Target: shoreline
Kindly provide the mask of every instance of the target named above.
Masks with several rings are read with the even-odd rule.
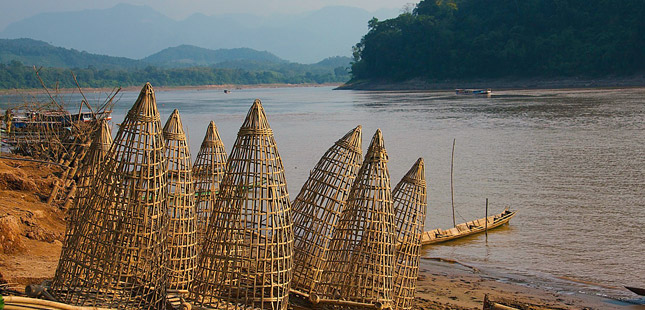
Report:
[[[446,90],[453,91],[458,88],[473,89],[511,90],[536,89],[575,89],[598,88],[636,88],[645,86],[645,75],[636,75],[638,76],[624,77],[582,78],[554,78],[550,79],[544,78],[516,78],[491,79],[439,80],[427,81],[420,79],[414,79],[398,82],[394,82],[383,80],[364,80],[349,82],[338,87],[334,90],[386,91],[413,91]]]
[[[187,86],[164,86],[154,87],[156,92],[186,90],[194,90],[198,91],[207,90],[218,90],[255,89],[284,88],[317,87],[340,87],[342,83],[328,83],[318,84],[312,83],[294,84],[280,83],[278,84],[245,84],[241,85],[235,84],[209,85]],[[43,88],[31,88],[29,89],[0,89],[0,95],[21,94],[35,94],[44,92]],[[104,87],[102,88],[81,88],[84,93],[93,93],[110,92],[119,87],[111,88]],[[57,90],[58,93],[72,93],[79,92],[79,88],[63,88]],[[126,87],[122,87],[120,92],[127,91],[140,91],[141,86],[130,86]],[[50,89],[50,92],[55,93],[56,91]]]
[[[53,277],[57,266],[65,230],[65,211],[60,205],[44,203],[52,189],[62,172],[57,166],[35,162],[14,160],[10,154],[7,158],[0,158],[0,197],[5,203],[0,206],[0,240],[5,240],[0,245],[0,285],[4,280],[10,283],[11,288],[21,290],[28,284],[38,284]],[[416,296],[413,304],[415,309],[442,310],[460,310],[481,309],[486,293],[494,301],[524,309],[549,308],[554,309],[597,309],[620,310],[645,310],[645,298],[633,295],[633,299],[620,300],[583,293],[575,283],[575,279],[566,279],[562,282],[546,281],[533,276],[524,276],[487,265],[470,266],[468,261],[459,262],[422,255],[419,267],[420,272]],[[586,283],[593,286],[599,284]],[[531,305],[528,308],[521,305]]]

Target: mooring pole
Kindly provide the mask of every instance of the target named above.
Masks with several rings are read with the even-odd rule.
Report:
[[[450,182],[451,188],[451,199],[452,211],[453,223],[453,227],[456,227],[455,213],[454,200],[454,193],[453,176],[454,156],[455,145],[456,139],[453,139],[452,151],[451,158]]]
[[[486,198],[485,218],[485,229],[486,241],[487,243],[488,233],[488,198]]]

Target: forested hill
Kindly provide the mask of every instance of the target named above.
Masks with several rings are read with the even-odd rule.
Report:
[[[584,76],[588,77],[613,76],[623,76],[645,72],[645,0],[488,0],[422,0],[412,12],[401,14],[397,18],[381,21],[373,19],[369,22],[369,31],[354,48],[353,81],[364,80],[383,80],[398,81],[416,78],[427,80],[453,79],[559,77]]]

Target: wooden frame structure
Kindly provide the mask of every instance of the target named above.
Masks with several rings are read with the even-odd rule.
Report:
[[[165,141],[165,153],[167,165],[168,193],[168,208],[169,220],[168,247],[169,259],[167,264],[168,272],[168,289],[177,290],[183,291],[188,289],[188,285],[192,281],[197,262],[197,243],[195,201],[195,194],[192,173],[192,166],[189,148],[187,139],[178,110],[174,109],[163,129],[163,134]]]
[[[120,126],[109,152],[92,183],[90,196],[80,208],[79,217],[81,224],[66,242],[66,251],[62,252],[51,290],[56,299],[67,304],[125,309],[165,309],[167,280],[165,263],[167,259],[166,243],[168,222],[166,165],[161,124],[153,88],[148,82]]]
[[[199,151],[195,160],[192,173],[194,180],[196,195],[196,208],[198,241],[200,245],[203,242],[205,233],[209,222],[214,204],[216,200],[220,185],[226,169],[227,155],[225,148],[215,124],[212,120],[208,127]]]
[[[355,308],[372,308],[383,309],[392,307],[393,270],[395,249],[394,245],[394,217],[389,174],[387,166],[388,158],[380,128],[373,137],[362,165],[352,187],[345,209],[342,213],[332,239],[326,265],[324,269],[321,283],[316,287],[316,292],[310,295],[310,302],[314,304],[325,304]]]
[[[395,187],[392,193],[395,217],[395,225],[397,230],[393,296],[395,310],[407,310],[412,309],[412,301],[414,300],[419,269],[421,242],[421,236],[423,232],[426,215],[427,199],[424,161],[420,157]]]
[[[256,99],[240,129],[227,164],[227,170],[221,183],[219,193],[214,206],[199,261],[194,280],[189,289],[189,298],[197,307],[246,309],[253,308],[280,310],[287,310],[292,272],[293,233],[291,218],[291,204],[289,199],[282,160],[278,152],[276,142],[260,101]]]
[[[91,183],[96,176],[112,143],[111,131],[107,120],[103,119],[99,121],[99,128],[94,132],[91,143],[86,154],[80,164],[77,173],[75,196],[71,206],[67,211],[67,218],[66,239],[70,237],[79,225],[79,207],[88,205],[84,201],[88,199],[91,188]]]
[[[362,161],[362,144],[361,127],[360,125],[347,133],[325,152],[312,171],[293,203],[294,243],[294,271],[292,283],[292,291],[299,292],[306,297],[319,282],[329,249],[329,245],[340,214],[344,210],[349,193]]]

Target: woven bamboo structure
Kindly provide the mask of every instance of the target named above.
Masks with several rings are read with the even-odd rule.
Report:
[[[412,309],[419,269],[421,238],[424,228],[427,202],[424,160],[420,157],[395,187],[392,193],[395,214],[396,238],[397,245],[396,249],[394,275],[394,305],[396,310],[405,310]]]
[[[147,83],[120,126],[112,145],[97,176],[92,183],[90,196],[80,210],[79,217],[81,224],[66,243],[67,251],[62,253],[52,285],[52,293],[58,300],[67,304],[125,309],[166,309],[166,243],[168,223],[166,164],[161,124],[152,87]]]
[[[388,308],[392,306],[392,296],[394,256],[394,218],[389,173],[387,167],[388,158],[380,128],[373,137],[365,158],[352,187],[345,210],[342,212],[331,242],[327,262],[323,272],[322,280],[315,293],[310,295],[310,302],[360,308]]]
[[[175,109],[164,126],[163,131],[165,142],[165,152],[167,163],[168,193],[168,205],[169,223],[168,246],[169,259],[167,264],[168,270],[168,288],[175,290],[187,290],[188,284],[192,281],[197,262],[197,238],[196,227],[195,194],[192,173],[192,167],[188,143],[178,110]]]
[[[358,126],[346,134],[325,152],[312,171],[293,203],[294,243],[294,271],[292,283],[292,290],[309,294],[320,280],[322,269],[326,260],[333,231],[338,221],[339,216],[345,207],[349,192],[362,162],[362,148],[361,126]]]
[[[226,173],[220,185],[220,191],[214,206],[216,211],[212,214],[193,283],[190,287],[190,298],[196,306],[207,308],[229,308],[242,309],[255,308],[279,310],[287,309],[292,269],[293,235],[291,217],[291,205],[289,199],[282,161],[279,155],[273,133],[267,121],[264,110],[259,100],[256,99],[239,131],[228,161]]]
[[[199,243],[203,242],[205,233],[219,189],[219,185],[222,180],[226,169],[227,155],[225,148],[215,124],[212,120],[209,125],[194,164],[192,173],[194,179],[196,195],[197,229]]]
[[[67,221],[66,238],[69,238],[80,224],[78,216],[79,210],[79,206],[87,206],[85,201],[89,196],[92,181],[98,173],[99,169],[102,165],[105,157],[112,143],[111,131],[107,120],[104,119],[99,121],[99,128],[94,132],[91,143],[86,154],[80,164],[77,172],[78,178],[76,182],[76,192],[75,197],[71,206],[67,211]]]

